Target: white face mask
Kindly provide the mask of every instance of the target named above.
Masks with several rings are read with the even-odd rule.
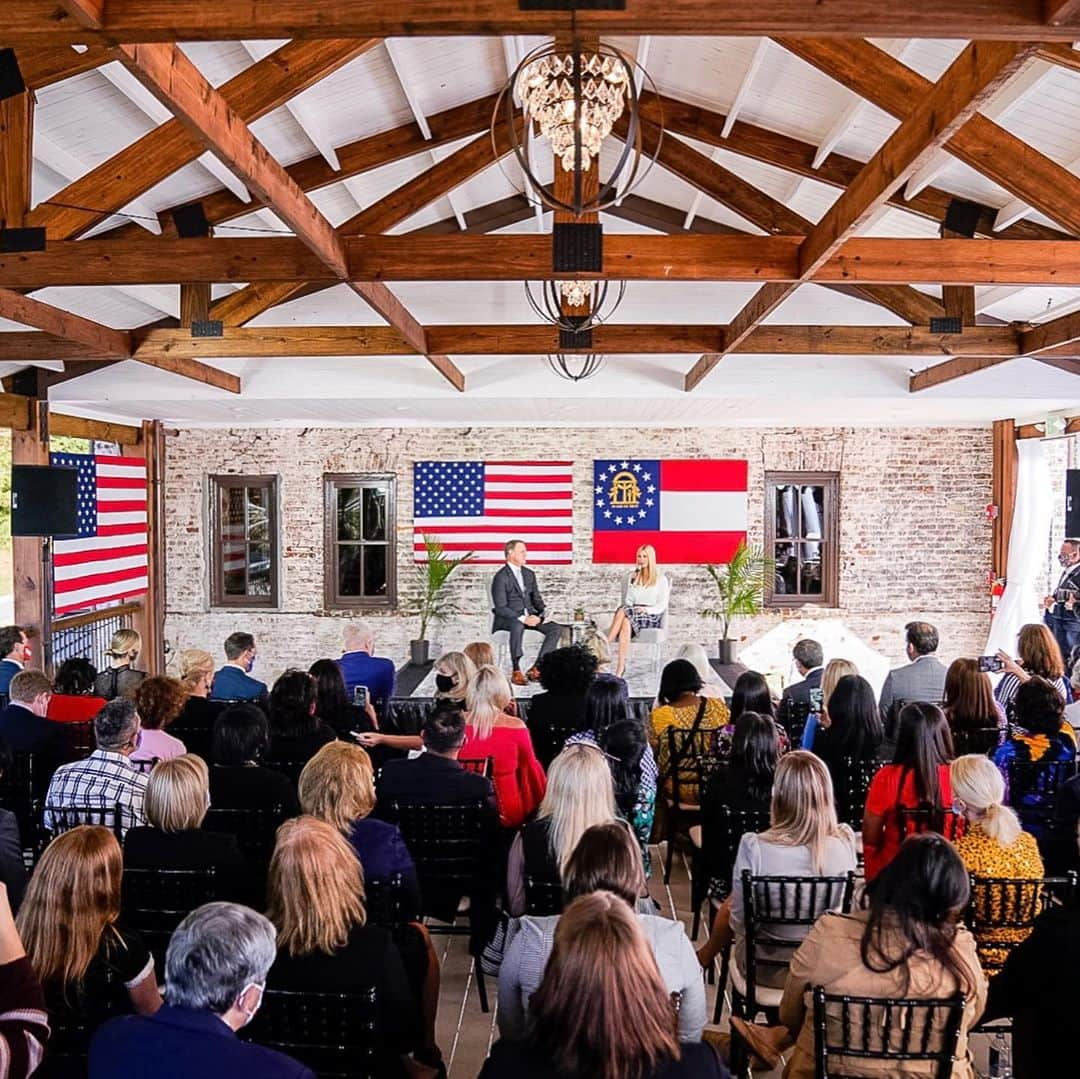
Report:
[[[243,988],[238,996],[236,1007],[246,1017],[243,1026],[247,1026],[254,1018],[261,1005],[265,988],[265,983],[247,983]],[[259,994],[257,1004],[250,1010],[244,1008],[241,1001],[251,988],[257,989]]]

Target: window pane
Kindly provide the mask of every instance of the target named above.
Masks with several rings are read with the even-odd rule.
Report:
[[[342,540],[360,540],[362,536],[362,488],[343,487],[337,489],[337,539]]]
[[[793,544],[783,542],[775,544],[775,560],[774,593],[779,594],[794,594],[797,586],[797,561]]]
[[[823,531],[824,515],[824,488],[820,486],[808,486],[801,487],[802,531],[803,537],[813,539],[821,539]]]
[[[775,520],[775,534],[778,539],[784,537],[797,535],[798,523],[797,490],[794,486],[786,485],[776,487]]]
[[[371,597],[387,595],[387,563],[385,546],[372,545],[364,547],[364,595]]]
[[[344,544],[338,547],[338,595],[345,597],[358,597],[362,595],[361,560],[361,546],[354,544]]]
[[[245,570],[247,554],[245,519],[245,493],[243,488],[230,487],[222,489],[222,533],[220,540],[225,593],[229,595],[244,595],[246,588]]]
[[[252,544],[249,548],[248,583],[248,595],[267,596],[271,594],[271,569],[270,550],[268,546]]]
[[[245,587],[245,574],[243,568],[239,569],[226,569],[224,575],[224,590],[226,595],[235,596],[242,596],[246,594]]]
[[[816,550],[813,558],[803,558],[801,565],[801,593],[807,595],[819,595],[823,593],[822,570],[822,563],[824,544],[820,543],[802,545],[806,547],[813,546]]]
[[[246,525],[245,508],[245,488],[227,487],[222,490],[222,521],[226,536],[244,538]]]
[[[266,489],[261,487],[250,487],[245,489],[247,497],[247,538],[251,541],[266,545],[269,541],[269,510],[267,504],[268,498]]]
[[[387,537],[387,493],[384,487],[364,487],[363,492],[363,539],[370,541],[384,541]]]

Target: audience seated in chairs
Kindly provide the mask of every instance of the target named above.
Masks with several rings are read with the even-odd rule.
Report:
[[[845,761],[872,761],[878,759],[884,735],[877,704],[872,687],[866,679],[856,675],[840,676],[828,698],[827,711],[823,711],[821,723],[813,744],[813,752],[824,761],[832,779],[834,793],[843,790],[848,771]],[[826,668],[826,681],[830,673]]]
[[[254,665],[257,654],[255,639],[249,632],[235,632],[228,637],[224,643],[226,662],[214,675],[210,693],[210,698],[229,701],[254,701],[264,708],[268,707],[267,700],[267,687],[264,683],[252,677],[250,673]]]
[[[325,746],[309,761],[300,775],[299,796],[303,812],[326,822],[342,833],[359,859],[365,880],[386,880],[399,873],[404,881],[403,901],[411,919],[419,916],[422,906],[414,863],[397,826],[370,815],[376,804],[373,768],[369,756],[361,747],[337,741]]]
[[[347,696],[344,680],[339,665],[331,659],[321,659],[313,663],[308,673],[314,679],[316,692],[316,713],[321,721],[332,729],[339,738],[347,738],[352,731],[370,731],[378,729],[378,722],[374,708],[369,699],[364,709],[357,705]]]
[[[43,985],[54,1034],[43,1075],[62,1076],[85,1074],[85,1055],[91,1033],[105,1018],[133,1011],[151,1016],[161,1005],[152,956],[143,938],[121,925],[122,854],[115,836],[106,828],[81,825],[55,838],[44,852],[32,876],[16,921],[34,972]]]
[[[469,688],[466,699],[466,740],[459,754],[462,759],[491,757],[493,761],[492,781],[496,791],[501,823],[507,828],[517,828],[536,811],[543,797],[546,783],[543,769],[535,755],[527,727],[522,720],[507,714],[505,710],[511,699],[511,689],[505,675],[497,667],[480,667]]]
[[[32,753],[53,768],[57,763],[72,758],[65,725],[46,718],[52,693],[52,685],[46,675],[38,670],[19,671],[12,679],[8,689],[9,703],[0,713],[0,735],[14,753]]]
[[[689,660],[674,660],[664,667],[661,677],[656,707],[652,710],[651,719],[652,739],[660,774],[664,779],[663,790],[670,795],[672,788],[667,732],[670,727],[680,730],[716,730],[729,722],[729,711],[722,699],[701,696],[702,679]],[[696,800],[697,796],[694,790],[689,800]]]
[[[104,698],[92,693],[97,671],[87,658],[73,658],[63,661],[56,673],[53,694],[48,704],[46,718],[58,722],[85,722],[91,720],[106,702]]]
[[[126,698],[117,698],[108,702],[94,720],[94,735],[97,748],[85,759],[60,766],[54,773],[47,790],[43,822],[46,831],[53,827],[50,807],[93,808],[119,808],[119,818],[116,824],[122,835],[129,829],[145,822],[144,803],[147,778],[132,766],[129,758],[139,745],[140,721],[134,704]]]
[[[952,808],[949,765],[954,755],[948,724],[940,708],[934,704],[912,703],[903,707],[899,712],[896,748],[892,763],[884,765],[875,775],[868,791],[863,824],[863,843],[866,881],[871,881],[895,856],[904,838],[900,811],[904,809],[923,810],[944,814]]]
[[[816,1074],[812,996],[815,986],[836,994],[887,1001],[902,999],[944,999],[961,992],[964,1002],[958,1045],[950,1079],[975,1079],[967,1035],[984,1010],[987,988],[973,937],[960,922],[969,900],[969,881],[964,866],[950,843],[938,834],[926,834],[907,838],[897,855],[867,887],[868,908],[847,914],[826,913],[818,920],[792,958],[779,1012],[782,1027],[764,1030],[734,1018],[732,1025],[769,1067],[776,1067],[779,1051],[795,1042],[784,1079],[813,1079]],[[899,1065],[895,1059],[853,1061],[838,1055],[831,1066],[843,1073],[885,1077],[932,1074],[932,1065]]]
[[[381,817],[386,806],[393,802],[413,803],[460,804],[488,803],[495,810],[495,794],[490,778],[465,770],[457,760],[465,739],[465,716],[455,703],[444,702],[437,705],[426,717],[420,736],[425,751],[415,758],[387,761],[377,782],[377,811]]]
[[[957,658],[949,666],[946,677],[943,709],[950,726],[957,752],[972,753],[988,753],[993,751],[1001,741],[1006,729],[1006,712],[995,698],[989,674],[979,670],[978,660],[969,658]]]
[[[615,818],[614,790],[610,770],[602,752],[590,744],[566,747],[551,764],[546,792],[535,819],[525,824],[514,840],[510,850],[507,869],[507,911],[514,917],[526,912],[544,915],[557,913],[561,908],[560,883],[567,864],[583,833],[591,826],[613,822]]]
[[[107,700],[112,700],[121,697],[132,699],[139,685],[147,676],[146,672],[137,670],[134,665],[141,650],[141,636],[135,629],[125,628],[115,632],[105,653],[109,661],[109,666],[98,674],[94,683],[94,694]]]
[[[144,679],[135,690],[134,700],[140,717],[141,727],[140,744],[131,757],[133,763],[167,760],[188,752],[182,740],[167,733],[166,729],[178,716],[186,703],[187,695],[180,681],[172,678],[155,676]]]
[[[702,686],[699,692],[704,697],[715,697],[724,698],[731,695],[732,690],[720,677],[712,666],[705,649],[701,644],[689,643],[681,646],[674,658],[685,659],[692,663],[702,680]]]
[[[565,917],[578,897],[603,891],[614,893],[630,915],[645,890],[644,873],[636,841],[623,821],[587,828],[563,871],[563,890],[567,909],[562,916],[523,917],[516,924],[516,931],[508,942],[499,972],[498,1026],[503,1039],[520,1040],[531,1023],[534,1030],[538,1018],[532,1014],[533,1002],[549,962],[561,917]],[[640,912],[635,917],[654,956],[667,994],[679,994],[678,1035],[683,1041],[699,1041],[706,1018],[706,1002],[700,967],[682,923]],[[629,1013],[618,1012],[617,1026],[623,1027],[630,1022]],[[580,987],[566,986],[567,991],[576,993]],[[645,985],[631,986],[636,991],[644,991]]]
[[[807,707],[810,703],[810,689],[820,689],[823,676],[824,662],[824,654],[821,644],[813,639],[803,638],[796,642],[792,652],[794,665],[801,680],[790,684],[783,690],[778,717],[784,723],[788,712],[796,705]],[[751,709],[761,712],[761,708]]]
[[[465,701],[468,688],[476,673],[476,666],[465,652],[451,651],[440,656],[434,667],[435,691],[433,698],[436,702],[449,702],[464,711]]]
[[[212,731],[215,720],[226,706],[224,702],[208,699],[214,675],[214,662],[211,653],[200,649],[186,649],[180,653],[178,664],[181,685],[187,695],[183,708],[171,725],[171,733],[183,742],[187,751],[210,759]]]
[[[337,661],[343,676],[347,698],[352,699],[356,685],[367,686],[368,698],[380,720],[385,718],[387,705],[393,696],[396,673],[392,660],[375,656],[375,637],[373,628],[365,623],[349,623],[344,629],[344,650],[341,659]]]
[[[745,833],[738,847],[732,874],[732,891],[715,915],[710,938],[697,954],[702,966],[708,968],[723,949],[734,943],[734,960],[739,977],[745,980],[743,870],[749,870],[753,876],[814,877],[842,875],[855,870],[857,859],[855,835],[847,825],[838,823],[831,781],[823,763],[814,754],[800,750],[785,755],[777,764],[772,791],[769,829],[761,834]],[[778,948],[771,964],[762,962],[762,953],[758,952],[757,985],[782,988],[791,951]],[[777,939],[789,942],[806,936],[804,926],[776,930]]]
[[[421,1046],[420,1004],[409,987],[405,964],[389,930],[366,924],[364,878],[354,853],[336,827],[306,815],[281,826],[270,867],[268,915],[278,930],[278,955],[267,980],[268,991],[353,992],[374,988],[379,1023],[373,1039],[381,1045],[383,1062],[376,1074],[390,1076],[404,1074],[404,1067],[393,1064]]]
[[[618,815],[630,824],[641,846],[647,876],[651,871],[651,853],[649,847],[654,821],[658,773],[654,754],[643,723],[630,715],[626,684],[620,680],[598,677],[592,682],[586,695],[585,730],[567,739],[566,745],[593,744],[603,751],[612,774]]]
[[[219,809],[234,810],[280,808],[286,817],[298,815],[300,808],[295,784],[285,775],[263,764],[269,745],[269,727],[265,714],[254,704],[242,703],[225,708],[214,723],[210,780],[210,796],[212,806]]]
[[[6,898],[11,909],[17,911],[21,903],[27,881],[27,871],[23,856],[23,838],[20,833],[20,824],[15,812],[8,808],[0,808],[0,882],[4,887]],[[10,776],[14,767],[14,758],[6,742],[0,737],[0,782]],[[2,919],[2,906],[0,906],[0,919]]]
[[[0,1074],[6,1079],[25,1079],[38,1068],[50,1034],[49,1021],[43,992],[18,933],[5,887],[0,882],[0,1061],[4,1062]]]
[[[814,750],[818,732],[828,726],[828,714],[829,702],[840,680],[847,676],[859,676],[856,664],[844,658],[836,657],[828,661],[824,668],[820,686],[820,707],[816,710],[810,707],[799,743],[803,749]],[[875,697],[875,709],[877,704]]]
[[[336,739],[335,731],[316,715],[316,691],[314,679],[306,672],[291,668],[278,677],[271,691],[269,716],[271,737],[268,761],[296,782],[303,766],[322,746]]]
[[[1013,658],[1003,651],[998,651],[998,657],[1004,661],[1004,672],[994,691],[995,698],[1008,714],[1020,687],[1030,679],[1038,677],[1051,683],[1065,702],[1069,695],[1066,683],[1064,661],[1057,642],[1049,628],[1045,625],[1032,623],[1023,626],[1019,632],[1017,642],[1017,658]]]
[[[186,754],[158,764],[150,774],[145,799],[147,826],[133,827],[126,835],[123,846],[125,869],[215,869],[218,884],[217,893],[205,899],[246,897],[249,890],[244,881],[245,863],[234,835],[205,830],[201,828],[210,805],[208,770],[204,761],[197,756]]]
[[[238,1079],[249,1076],[265,1079],[315,1079],[314,1073],[282,1053],[238,1039],[235,1035],[251,1021],[261,1005],[268,973],[276,955],[275,928],[267,918],[246,907],[217,901],[198,908],[181,921],[170,942],[165,963],[168,1003],[151,1015],[118,1018],[105,1024],[92,1039],[89,1064],[89,1079],[193,1079]]]
[[[1035,838],[1022,830],[1015,812],[1004,804],[1005,784],[999,771],[987,757],[979,755],[965,755],[953,761],[950,767],[952,795],[966,822],[965,834],[954,842],[955,847],[969,873],[977,877],[1021,879],[1038,879],[1044,876],[1044,868]],[[1009,929],[984,928],[975,932],[982,964],[987,971],[999,969],[1005,960],[1008,946],[1025,939],[1028,932]],[[1001,910],[980,912],[980,922],[989,927]],[[995,943],[1007,946],[995,948]]]
[[[582,731],[586,726],[586,695],[596,675],[598,664],[595,656],[579,645],[552,650],[538,659],[539,679],[544,691],[533,696],[529,702],[528,726],[537,757],[546,769],[561,750],[568,736]]]

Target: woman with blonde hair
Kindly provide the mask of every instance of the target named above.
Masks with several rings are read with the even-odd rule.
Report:
[[[344,993],[374,990],[378,1011],[374,1041],[381,1047],[381,1058],[374,1072],[380,1075],[403,1075],[407,1055],[421,1044],[418,1004],[410,986],[402,956],[388,930],[367,924],[364,877],[354,853],[338,828],[311,816],[302,816],[280,825],[269,871],[267,915],[278,931],[278,954],[267,978],[267,988],[297,992]]]
[[[815,741],[820,730],[827,729],[830,722],[828,714],[828,702],[841,678],[848,676],[858,676],[858,670],[854,662],[841,658],[834,658],[828,662],[823,672],[821,682],[821,711],[809,713],[802,737],[801,748],[811,750],[815,749]]]
[[[56,837],[45,850],[31,878],[15,923],[35,973],[43,985],[48,1012],[55,1025],[84,1028],[86,1042],[98,1024],[113,1015],[131,1012],[151,1016],[162,1004],[154,972],[154,961],[142,937],[120,925],[122,858],[119,844],[110,829],[98,826],[79,826]]]
[[[467,644],[462,648],[462,652],[473,664],[474,668],[478,670],[481,666],[495,666],[495,653],[490,643],[485,641],[474,641]]]
[[[208,768],[202,758],[190,753],[158,763],[150,774],[144,804],[148,825],[130,828],[124,839],[124,864],[126,868],[149,869],[215,869],[215,890],[214,899],[247,899],[243,880],[244,860],[234,835],[203,830],[202,825],[210,805]]]
[[[189,695],[205,698],[209,696],[215,670],[214,658],[207,650],[191,648],[180,652],[178,662],[179,679]]]
[[[491,778],[496,792],[501,823],[508,828],[517,828],[537,809],[546,789],[546,781],[543,769],[536,757],[528,729],[522,720],[504,712],[513,697],[507,677],[494,666],[485,665],[479,668],[466,693],[466,737],[458,760],[492,760]]]
[[[614,613],[611,625],[607,633],[607,641],[611,643],[617,640],[619,647],[615,675],[621,677],[624,671],[631,638],[645,629],[655,629],[661,627],[663,616],[668,608],[670,588],[667,577],[657,568],[655,548],[650,545],[642,545],[636,551],[634,572],[629,576],[621,603]]]
[[[717,912],[710,938],[697,955],[705,968],[730,941],[735,943],[735,961],[744,972],[744,906],[741,876],[744,869],[756,876],[810,877],[840,875],[856,869],[857,856],[855,836],[851,828],[838,822],[831,779],[825,764],[810,751],[796,750],[780,758],[773,780],[769,829],[759,834],[747,833],[741,838],[733,869],[731,894]],[[791,947],[780,947],[772,957],[759,950],[757,976],[759,984],[782,988]],[[773,929],[776,938],[796,942],[805,937],[808,926]]]
[[[94,684],[94,694],[109,701],[119,696],[132,697],[139,684],[147,676],[146,672],[136,670],[134,665],[141,650],[141,636],[135,629],[124,628],[115,632],[105,653],[109,661],[109,667],[97,675]]]
[[[994,691],[995,698],[1004,709],[1009,710],[1020,686],[1035,676],[1051,683],[1065,701],[1069,701],[1069,692],[1066,684],[1064,663],[1059,646],[1050,629],[1042,623],[1025,624],[1019,632],[1017,642],[1017,656],[1016,660],[1001,649],[996,655],[1002,660],[1004,672]]]
[[[582,835],[591,826],[616,820],[616,809],[611,771],[604,753],[595,745],[579,743],[565,748],[555,758],[548,772],[547,789],[535,820],[527,823],[515,838],[510,851],[507,870],[508,911],[513,916],[520,916],[526,909],[526,877],[558,887],[564,870]]]
[[[436,662],[434,672],[436,688],[433,699],[448,701],[462,708],[465,708],[465,697],[469,685],[476,674],[477,667],[465,652],[451,651],[443,654]]]
[[[171,734],[183,742],[187,750],[209,759],[211,752],[211,730],[215,721],[224,708],[223,702],[209,700],[215,668],[213,655],[203,649],[185,649],[179,653],[176,670],[186,696],[182,709],[172,724]]]
[[[953,843],[968,872],[978,877],[1021,878],[1039,879],[1045,874],[1036,839],[1022,829],[1015,811],[1005,804],[1005,783],[1000,771],[988,757],[974,754],[959,757],[950,764],[950,778],[954,805],[962,812],[967,822],[964,834]],[[983,966],[990,974],[1000,969],[1008,955],[1008,946],[1026,939],[1031,930],[979,928],[975,936]],[[1001,898],[991,906],[984,895],[983,910],[976,910],[977,922],[984,926],[1001,917]]]
[[[554,928],[551,952],[539,984],[529,1001],[529,1023],[520,1042],[503,1038],[494,1046],[479,1079],[536,1079],[557,1075],[561,1079],[719,1079],[727,1074],[710,1046],[692,1038],[680,1045],[682,1009],[677,1013],[642,923],[620,895],[601,889],[572,900]]]
[[[298,793],[303,812],[331,824],[348,840],[361,864],[366,881],[385,881],[400,873],[404,882],[403,902],[409,915],[418,918],[421,908],[420,892],[414,863],[397,826],[370,816],[376,804],[373,766],[370,757],[362,747],[339,741],[326,744],[305,766],[300,775]]]

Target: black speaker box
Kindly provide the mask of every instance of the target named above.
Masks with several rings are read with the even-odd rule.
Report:
[[[208,236],[210,228],[209,222],[201,202],[197,201],[174,208],[171,212],[179,238],[199,238]]]
[[[78,533],[76,494],[77,488],[77,471],[73,468],[13,465],[11,489],[11,532],[13,536],[72,536]]]
[[[10,48],[2,48],[0,52],[0,100],[14,97],[24,92],[26,88],[14,51]]]
[[[1065,525],[1065,536],[1069,538],[1080,538],[1080,469],[1069,469],[1066,474]]]

